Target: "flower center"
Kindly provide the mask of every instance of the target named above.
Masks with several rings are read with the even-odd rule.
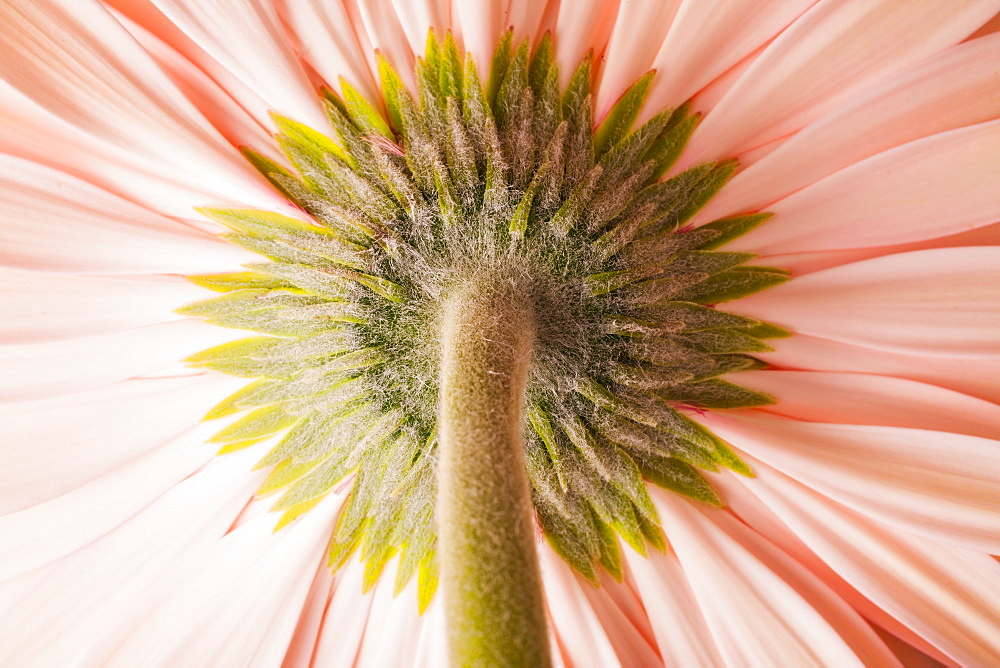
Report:
[[[400,588],[419,571],[424,604],[434,590],[437,431],[443,310],[450,296],[471,286],[502,286],[530,308],[535,329],[525,397],[524,452],[536,516],[551,544],[572,566],[596,583],[598,565],[621,577],[617,535],[638,550],[666,545],[643,479],[705,503],[722,503],[697,469],[749,471],[723,442],[684,414],[687,408],[726,409],[768,404],[772,399],[720,378],[727,373],[762,366],[752,355],[769,349],[762,339],[785,335],[779,328],[711,308],[786,280],[782,271],[743,264],[753,256],[715,249],[767,219],[767,214],[747,215],[689,229],[684,225],[727,181],[736,163],[705,163],[664,180],[698,121],[685,107],[660,113],[633,129],[653,75],[641,78],[593,130],[590,61],[582,62],[565,91],[559,90],[551,42],[514,48],[509,32],[496,51],[484,86],[471,59],[462,57],[450,36],[439,43],[432,34],[416,72],[418,99],[413,100],[390,65],[381,63],[382,99],[368,102],[346,84],[342,96],[324,93],[337,140],[279,116],[277,142],[294,171],[248,151],[247,156],[291,201],[313,216],[313,224],[260,210],[203,210],[233,230],[228,239],[267,258],[238,273],[190,277],[194,282],[225,294],[184,308],[184,313],[260,334],[195,354],[190,363],[254,380],[212,410],[207,417],[247,413],[214,437],[228,453],[288,429],[259,465],[272,469],[259,494],[282,493],[274,506],[286,524],[314,506],[350,475],[354,486],[333,534],[330,557],[336,567],[358,548],[373,584],[390,558],[398,556],[397,583]]]

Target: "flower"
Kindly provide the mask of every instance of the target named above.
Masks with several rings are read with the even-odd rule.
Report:
[[[0,384],[8,435],[0,507],[0,655],[12,665],[388,665],[445,663],[444,611],[436,597],[422,616],[410,592],[395,596],[391,576],[363,594],[364,565],[356,558],[334,574],[325,563],[330,531],[351,488],[345,484],[279,532],[268,500],[253,497],[268,473],[253,468],[269,443],[218,457],[206,442],[220,427],[198,419],[243,383],[181,363],[192,353],[242,336],[175,312],[207,295],[181,276],[232,271],[260,259],[218,238],[221,228],[194,207],[251,208],[304,217],[236,149],[246,145],[277,161],[272,111],[315,128],[330,128],[316,90],[349,81],[366,100],[378,100],[376,49],[407,78],[431,28],[454,39],[484,64],[506,28],[536,44],[550,31],[565,87],[574,64],[594,50],[597,119],[648,69],[657,69],[639,121],[689,100],[703,118],[671,174],[708,161],[738,159],[739,171],[689,222],[695,229],[718,218],[766,210],[774,216],[725,247],[759,255],[753,262],[791,271],[791,281],[723,306],[726,312],[779,324],[793,334],[756,356],[770,366],[732,374],[735,383],[777,399],[772,406],[688,413],[734,449],[756,476],[706,473],[727,508],[712,508],[648,486],[670,548],[643,556],[626,545],[621,583],[602,571],[592,587],[541,540],[538,548],[555,659],[571,665],[888,665],[917,662],[987,665],[1000,659],[1000,517],[996,332],[1000,323],[998,51],[993,1],[903,3],[893,0],[756,2],[343,2],[244,0],[7,0],[0,7],[3,42],[0,139],[2,355],[7,371]]]

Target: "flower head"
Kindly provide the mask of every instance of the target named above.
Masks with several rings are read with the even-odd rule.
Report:
[[[485,546],[470,558],[446,536],[439,566],[437,539],[485,506],[519,509],[518,486],[468,495],[498,464],[470,436],[480,416],[490,433],[524,434],[523,494],[531,493],[526,553],[536,560],[554,660],[569,664],[893,664],[917,659],[980,665],[996,659],[1000,594],[997,395],[989,368],[996,366],[1000,255],[996,253],[999,42],[984,25],[997,3],[796,2],[780,3],[560,3],[78,2],[3,3],[2,182],[3,359],[13,371],[1,389],[13,436],[0,512],[0,614],[12,615],[0,655],[12,663],[440,664],[457,617],[432,595],[435,573],[446,582],[464,562],[504,562]],[[484,389],[470,380],[467,361],[506,379]],[[510,402],[513,412],[469,409],[484,397]]]

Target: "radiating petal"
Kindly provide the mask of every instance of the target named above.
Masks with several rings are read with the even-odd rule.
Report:
[[[362,593],[364,566],[359,560],[353,558],[338,571],[335,585],[320,629],[312,665],[323,666],[346,666],[355,664],[365,630],[369,620],[373,597]]]
[[[1000,36],[956,46],[906,69],[887,81],[881,81],[785,141],[772,153],[738,173],[726,186],[694,219],[695,224],[735,213],[759,210],[807,185],[878,153],[926,136],[994,119],[1000,116],[1000,74],[992,64],[1000,58]]]
[[[650,66],[657,70],[644,113],[650,115],[661,109],[678,106],[707,84],[771,39],[804,11],[814,4],[816,0],[784,0],[777,2],[760,3],[753,0],[732,0],[721,6],[699,0],[683,0]]]
[[[663,554],[653,551],[647,556],[641,556],[626,547],[625,556],[636,580],[638,590],[652,625],[664,665],[713,668],[722,664],[722,659],[685,575],[674,553]]]
[[[802,566],[724,511],[702,507],[656,488],[651,493],[673,547],[726,665],[795,665],[896,665],[895,659],[860,616]]]
[[[989,556],[926,540],[888,527],[838,504],[766,467],[758,467],[759,479],[746,484],[815,552],[857,589],[961,665],[991,665],[1000,661],[1000,613],[996,604],[1000,597],[1000,564]]]
[[[106,474],[190,429],[208,409],[241,384],[230,378],[204,375],[170,379],[129,380],[83,394],[0,406],[0,420],[4,425],[4,466],[0,471],[0,514],[28,507],[63,494]]]
[[[485,77],[495,47],[501,35],[509,26],[509,0],[452,0],[451,12],[453,25],[457,27],[466,51],[474,57],[481,76]]]
[[[356,26],[342,2],[327,2],[320,0],[287,0],[280,5],[301,44],[302,56],[325,80],[328,85],[339,89],[340,76],[345,79],[368,99],[378,99],[378,92],[367,55],[373,51],[358,17]]]
[[[804,422],[758,415],[709,414],[701,418],[718,436],[791,477],[864,514],[927,537],[981,552],[1000,553],[1000,496],[996,492],[1000,479],[1000,441],[959,434],[897,427]]]
[[[798,335],[768,342],[775,348],[774,352],[757,355],[775,366],[791,369],[891,375],[945,387],[969,395],[1000,403],[1000,385],[995,380],[1000,374],[1000,357],[991,358],[926,356],[891,352],[843,343],[806,335]]]
[[[618,98],[640,77],[652,68],[654,59],[682,0],[631,0],[620,5],[601,66],[598,70],[600,85],[597,95],[595,119],[600,120],[605,116]]]
[[[774,218],[726,247],[768,255],[772,254],[885,246],[929,239],[988,225],[1000,218],[1000,195],[995,186],[1000,180],[1000,121],[992,121],[935,135],[906,144],[864,160],[813,184],[767,207]]]
[[[133,327],[165,322],[181,318],[172,310],[205,296],[203,290],[177,276],[120,276],[112,277],[64,274],[19,270],[0,267],[0,309],[6,318],[0,322],[0,343],[14,343],[63,339],[102,334]]]
[[[188,36],[240,80],[253,89],[271,109],[317,128],[326,128],[327,122],[316,95],[296,57],[289,47],[273,4],[259,0],[154,0],[154,4]]]
[[[790,327],[795,332],[879,349],[932,356],[996,356],[1000,351],[1000,247],[963,247],[925,250],[870,259],[801,276],[765,292],[726,305],[727,310]]]
[[[891,426],[958,433],[1000,440],[1000,405],[936,386],[896,377],[866,374],[796,371],[770,369],[763,371],[746,371],[733,376],[732,380],[746,387],[775,396],[777,403],[759,410],[804,421]]]
[[[361,22],[355,25],[366,33],[372,48],[378,50],[395,68],[406,81],[410,80],[416,62],[414,52],[407,39],[407,35],[393,6],[392,0],[356,0]],[[421,43],[418,53],[423,53],[423,43]],[[425,34],[429,26],[424,26],[423,30]]]
[[[233,269],[257,257],[230,244],[174,220],[168,219],[50,167],[9,156],[0,155],[0,216],[5,222],[0,231],[0,264],[15,268],[98,273],[200,273]]]
[[[418,650],[425,618],[419,613],[415,582],[411,581],[410,585],[396,596],[394,590],[395,570],[393,563],[372,591],[366,594],[373,599],[369,615],[370,623],[366,626],[364,636],[360,644],[357,665],[368,666],[399,666],[412,664]]]
[[[318,640],[318,634],[330,595],[333,582],[333,571],[325,564],[321,564],[316,570],[313,581],[299,617],[298,624],[290,642],[288,650],[281,664],[283,668],[309,668],[312,664],[312,660]]]
[[[10,0],[0,12],[0,31],[6,47],[4,59],[0,59],[0,76],[56,116],[129,155],[133,164],[212,195],[199,202],[187,202],[187,208],[221,199],[267,204],[277,200],[242,157],[214,130],[107,11],[93,0]]]
[[[407,38],[412,53],[422,53],[426,43],[428,30],[432,29],[439,38],[443,37],[449,28],[451,16],[451,7],[450,0],[391,0],[394,12]]]
[[[856,0],[845,2],[822,2],[813,7],[782,33],[715,107],[698,129],[679,164],[679,169],[705,160],[729,157],[798,130],[859,91],[868,84],[958,42],[974,31],[996,11],[995,0],[976,0],[957,5],[947,0],[929,0],[918,5],[902,4],[893,0]]]
[[[566,87],[577,65],[591,50],[596,57],[600,57],[604,52],[612,31],[620,4],[619,0],[580,0],[576,2],[560,2],[554,33],[559,37],[554,41],[556,56],[560,69],[560,85]]]
[[[147,508],[107,536],[47,566],[0,585],[0,665],[101,665],[94,661],[87,662],[84,655],[108,642],[109,638],[146,598],[148,589],[181,560],[209,547],[225,534],[261,479],[249,471],[260,454],[253,449],[216,459],[168,491]]]
[[[191,665],[199,663],[228,666],[248,665],[255,661],[263,665],[278,665],[283,657],[329,536],[329,527],[342,504],[344,496],[331,496],[284,531],[273,532],[276,515],[260,514],[207,549],[173,567],[132,611],[129,628],[108,655],[99,657],[103,666],[133,666],[152,661],[162,665]]]

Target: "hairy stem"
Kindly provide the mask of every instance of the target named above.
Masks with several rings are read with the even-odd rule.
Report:
[[[535,329],[531,304],[511,286],[481,284],[461,289],[448,300],[444,314],[439,415],[440,470],[437,512],[439,550],[451,661],[453,666],[546,666],[550,664],[543,594],[535,544],[533,510],[524,460],[521,415]]]

